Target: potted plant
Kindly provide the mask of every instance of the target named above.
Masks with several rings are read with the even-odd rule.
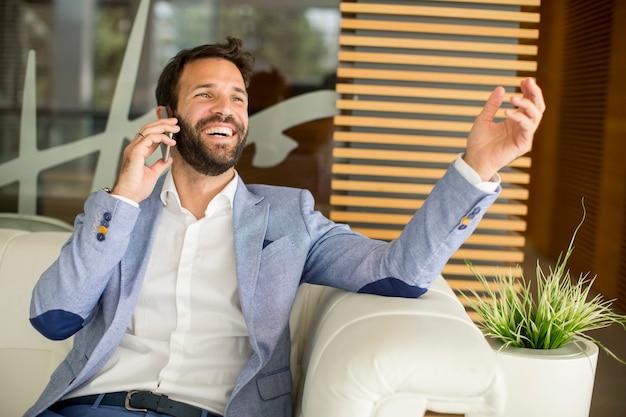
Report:
[[[589,416],[590,407],[599,347],[622,364],[626,362],[614,354],[599,341],[589,335],[589,331],[619,324],[626,330],[626,316],[615,313],[612,309],[612,300],[606,300],[599,294],[593,296],[590,292],[594,279],[589,279],[587,274],[581,274],[578,279],[572,279],[566,265],[573,250],[575,237],[586,217],[583,203],[583,218],[576,228],[565,253],[560,255],[554,268],[550,267],[547,275],[537,261],[536,274],[536,292],[532,292],[531,283],[525,279],[518,266],[518,274],[498,275],[491,282],[466,261],[469,268],[482,285],[482,291],[470,290],[471,295],[465,294],[470,306],[480,317],[478,325],[494,347],[507,389],[505,417]]]

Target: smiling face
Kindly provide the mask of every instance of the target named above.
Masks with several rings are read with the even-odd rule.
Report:
[[[243,151],[248,127],[248,98],[243,78],[237,67],[230,61],[220,58],[206,58],[186,63],[178,84],[178,101],[174,116],[178,118],[181,129],[177,136],[177,144],[175,148],[185,162],[201,174],[214,176],[221,174],[234,167]]]

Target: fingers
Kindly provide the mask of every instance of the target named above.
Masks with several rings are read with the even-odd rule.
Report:
[[[150,135],[163,135],[169,138],[168,133],[176,133],[180,131],[180,128],[177,124],[178,122],[176,118],[163,118],[165,119],[160,119],[155,122],[145,125],[139,130],[135,137],[136,138],[144,139]]]
[[[522,97],[514,96],[511,99],[511,103],[516,107],[516,111],[524,113],[528,117],[533,120],[540,120],[542,115],[546,108],[542,92],[540,88],[532,78],[526,78],[520,84],[523,95]],[[495,88],[489,97],[483,109],[477,118],[487,121],[491,121],[495,119],[496,115],[502,104],[505,94],[505,89],[500,86]],[[510,109],[504,112],[512,115],[513,113]]]
[[[515,96],[511,97],[511,103],[517,108],[514,110],[505,110],[506,117],[518,122],[526,128],[534,131],[541,120],[546,107],[541,90],[532,78],[527,78],[521,84],[521,88],[523,93],[523,97]]]
[[[546,107],[542,91],[540,87],[536,84],[535,80],[531,78],[527,78],[521,82],[521,87],[524,97],[534,104],[541,114],[546,111]]]
[[[527,77],[521,84],[521,88],[523,93],[523,97],[514,96],[511,100],[512,104],[524,112],[533,119],[539,118],[540,119],[546,108],[542,92],[540,88],[533,79]]]
[[[497,112],[500,108],[502,104],[504,97],[505,93],[505,89],[499,86],[495,88],[489,97],[477,119],[482,119],[488,121],[493,121],[495,117]]]
[[[138,132],[133,140],[132,144],[138,147],[145,147],[150,150],[150,154],[155,150],[158,145],[162,143],[171,146],[176,146],[176,140],[166,133],[150,133],[146,132],[145,133]]]
[[[176,146],[176,140],[169,135],[180,131],[180,128],[177,124],[177,119],[173,118],[165,118],[143,126],[136,134],[130,146],[131,146],[137,150],[141,149],[140,154],[147,158],[148,156],[152,154],[161,143],[171,146]]]

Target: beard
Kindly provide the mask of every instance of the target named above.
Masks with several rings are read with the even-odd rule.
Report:
[[[175,112],[174,116],[178,119],[180,130],[175,139],[177,140],[176,149],[184,161],[197,172],[204,175],[215,176],[222,174],[237,164],[243,152],[245,146],[247,135],[247,129],[242,125],[236,122],[231,116],[223,117],[218,115],[200,120],[193,126]],[[211,123],[230,123],[234,128],[234,135],[239,139],[235,145],[219,143],[205,143],[203,129],[203,127]]]

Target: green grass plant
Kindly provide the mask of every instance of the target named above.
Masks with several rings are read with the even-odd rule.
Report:
[[[510,271],[508,275],[497,274],[492,282],[477,271],[470,261],[466,261],[467,266],[482,285],[483,291],[470,290],[471,297],[463,293],[472,309],[477,312],[481,320],[477,324],[485,335],[501,342],[502,348],[513,347],[536,349],[557,349],[572,341],[575,336],[584,338],[596,344],[621,363],[626,364],[599,341],[590,336],[587,332],[617,324],[626,330],[626,316],[615,313],[612,309],[613,300],[605,300],[601,294],[590,295],[592,285],[595,278],[589,279],[587,274],[581,274],[578,279],[572,279],[566,265],[573,251],[576,234],[584,222],[585,212],[583,203],[583,218],[575,230],[565,254],[561,253],[554,268],[550,267],[547,275],[537,260],[536,275],[537,292],[533,294],[531,290],[531,283],[525,279],[518,266],[517,275]]]

